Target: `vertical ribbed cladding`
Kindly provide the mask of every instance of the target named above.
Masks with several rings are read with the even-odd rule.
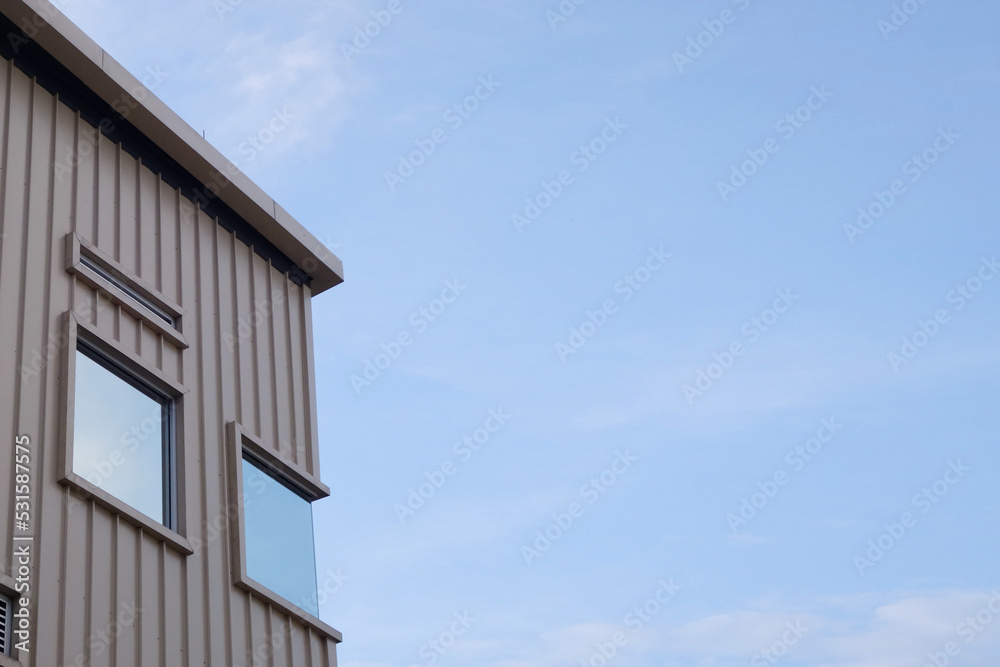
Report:
[[[318,458],[309,288],[296,285],[141,164],[8,62],[0,61],[0,290],[0,395],[14,399],[0,401],[0,452],[9,452],[18,433],[32,437],[36,547],[34,581],[34,647],[27,664],[43,667],[84,664],[96,667],[292,666],[323,667],[336,664],[334,644],[232,585],[225,521],[230,503],[225,482],[224,425],[232,419],[314,475]],[[49,342],[61,340],[63,312],[70,311],[186,387],[183,428],[186,532],[196,551],[187,557],[56,482],[63,374],[60,349],[36,376],[20,377]],[[191,347],[182,352],[65,271],[63,240],[73,230],[185,309],[183,332]],[[0,510],[0,568],[9,574],[13,553],[12,512]],[[13,503],[13,460],[0,455],[0,496]]]
[[[10,63],[0,62],[0,87],[3,97],[0,101],[0,196],[0,339],[5,344],[0,349],[0,382],[7,400],[0,401],[0,451],[8,451],[18,434],[15,422],[15,407],[20,399],[19,349],[5,343],[16,341],[20,333],[13,328],[19,324],[21,280],[20,276],[23,226],[22,221],[7,222],[7,202],[9,150],[8,131],[10,111],[9,107]],[[11,512],[1,512],[0,518],[0,566],[5,573],[9,573],[12,556]],[[0,457],[0,479],[9,479],[13,472],[13,457]],[[3,492],[2,498],[4,503],[13,503],[13,489],[8,485],[0,485]]]
[[[16,343],[20,335],[22,279],[21,272],[22,265],[24,224],[22,220],[13,218],[7,190],[12,186],[16,192],[17,184],[10,183],[10,134],[7,130],[10,125],[10,69],[10,63],[0,63],[3,78],[2,87],[4,98],[0,103],[0,127],[3,131],[0,148],[0,319],[0,336],[5,344],[0,349],[0,379],[5,389],[4,395],[10,400],[0,401],[0,436],[3,444],[2,451],[6,451],[18,434],[15,416],[16,407],[20,400],[21,377],[18,362],[23,357]],[[12,512],[1,512],[0,519],[0,565],[9,574],[13,552],[11,523]],[[0,479],[9,479],[13,471],[13,462],[10,457],[0,457]],[[13,503],[13,489],[8,485],[4,485],[4,503]]]

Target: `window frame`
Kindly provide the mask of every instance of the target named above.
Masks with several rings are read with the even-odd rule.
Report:
[[[13,615],[22,596],[17,590],[17,582],[5,572],[0,571],[0,594],[7,598],[10,603],[10,615],[7,621],[13,621]],[[23,663],[20,659],[22,651],[16,648],[16,643],[13,636],[13,626],[9,624],[10,632],[9,643],[10,641],[10,653],[0,653],[0,667],[22,667]]]
[[[60,435],[63,451],[58,460],[58,481],[131,524],[146,531],[185,556],[194,553],[185,535],[187,525],[184,498],[183,398],[187,389],[124,348],[115,341],[107,339],[93,326],[77,318],[73,312],[66,312],[64,330],[62,401],[63,416]],[[157,393],[168,401],[172,418],[164,442],[164,508],[167,514],[165,524],[157,521],[73,471],[74,449],[76,374],[76,358],[81,345],[88,350],[83,352],[104,366],[140,391]]]
[[[316,477],[298,465],[281,457],[275,449],[266,446],[261,440],[246,432],[240,423],[233,421],[226,425],[226,439],[230,517],[231,563],[233,582],[235,586],[256,596],[308,626],[321,635],[338,643],[342,641],[341,633],[300,607],[249,576],[247,570],[246,545],[246,526],[244,509],[243,462],[245,457],[277,481],[290,487],[310,504],[330,495],[330,489]]]
[[[189,348],[183,333],[184,312],[181,307],[153,288],[143,283],[143,281],[112,258],[74,232],[66,235],[66,270],[89,286],[102,292],[114,303],[155,331],[166,338],[179,349]]]

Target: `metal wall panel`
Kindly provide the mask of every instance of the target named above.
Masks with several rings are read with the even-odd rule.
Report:
[[[68,665],[166,667],[320,667],[336,665],[335,642],[232,584],[225,519],[230,502],[226,486],[225,425],[232,420],[317,478],[318,453],[309,289],[291,281],[151,172],[8,62],[0,61],[0,397],[0,498],[13,502],[13,442],[20,433],[32,437],[36,549],[33,578],[33,652],[21,655],[24,666]],[[195,552],[189,557],[57,482],[61,406],[63,313],[69,311],[185,387],[183,430],[186,534]],[[65,270],[64,238],[74,231],[183,308],[183,333],[191,347],[182,351]],[[13,555],[12,511],[0,511],[0,572],[10,574]]]

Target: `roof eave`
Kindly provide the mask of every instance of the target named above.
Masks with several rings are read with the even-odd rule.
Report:
[[[165,104],[50,3],[40,0],[0,0],[0,11],[25,30],[26,34],[56,59],[104,101],[113,105],[127,99],[131,108],[127,120],[204,185],[208,196],[216,196],[302,269],[311,279],[311,293],[316,295],[343,282],[343,266],[341,260]],[[136,98],[134,91],[142,91],[142,100]]]

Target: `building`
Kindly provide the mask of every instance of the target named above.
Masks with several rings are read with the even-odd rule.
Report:
[[[335,665],[340,633],[319,620],[311,503],[330,493],[320,480],[310,299],[342,281],[342,264],[307,231],[53,7],[40,0],[0,0],[0,323],[0,602],[0,666],[317,667]]]

